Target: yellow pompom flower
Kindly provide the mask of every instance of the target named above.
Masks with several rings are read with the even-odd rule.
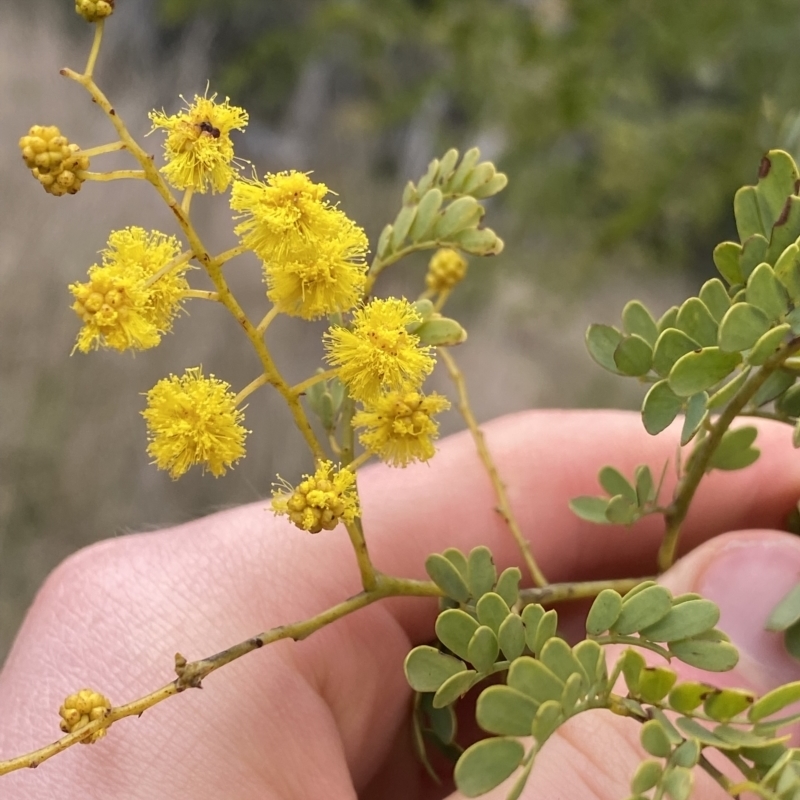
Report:
[[[425,376],[432,371],[435,361],[428,346],[421,346],[418,336],[407,331],[406,326],[421,320],[420,315],[406,299],[389,298],[385,300],[376,299],[353,313],[352,330],[336,325],[324,334],[328,362],[338,369],[337,375],[346,385],[352,397],[365,403],[375,402],[386,391],[413,391],[419,388]]]
[[[200,464],[217,477],[224,475],[227,469],[245,455],[244,441],[249,432],[241,425],[245,415],[236,406],[234,393],[230,391],[230,385],[212,376],[204,377],[200,367],[187,369],[182,377],[172,375],[159,381],[147,394],[147,409],[141,412],[147,423],[149,443],[147,451],[159,469],[168,470],[172,478],[176,479],[185,473],[195,464]]]
[[[83,689],[67,697],[59,709],[59,713],[61,717],[60,728],[64,733],[72,733],[80,730],[96,720],[105,717],[111,706],[110,701],[103,695],[91,689]],[[84,744],[91,744],[105,736],[107,729],[102,727],[80,742]]]
[[[282,313],[311,320],[337,312],[349,311],[362,300],[368,267],[365,257],[368,247],[368,240],[363,230],[345,216],[341,214],[341,226],[336,235],[318,241],[315,245],[304,248],[302,252],[293,253],[290,259],[275,259],[264,264],[269,298]]]
[[[313,476],[304,474],[304,480],[295,488],[283,481],[273,493],[272,507],[276,515],[287,515],[295,526],[311,533],[317,533],[324,529],[331,530],[341,521],[349,523],[360,515],[356,486],[355,474],[347,468],[335,469],[330,461],[320,462]]]
[[[160,343],[162,334],[171,329],[173,319],[180,309],[180,302],[189,286],[184,276],[187,265],[170,271],[151,283],[150,279],[178,255],[180,248],[176,238],[154,231],[149,233],[140,228],[132,227],[110,233],[107,247],[102,252],[102,265],[93,265],[88,272],[89,282],[70,284],[69,289],[75,299],[72,308],[84,322],[75,347],[83,353],[103,345],[121,351],[128,349],[148,349]]]
[[[441,292],[451,290],[464,278],[467,270],[467,263],[461,254],[450,248],[440,248],[430,259],[425,281],[427,288],[435,292]]]
[[[265,262],[291,260],[300,252],[319,241],[334,237],[350,222],[342,211],[329,205],[323,198],[330,192],[324,184],[312,182],[307,174],[293,171],[265,175],[265,181],[237,179],[232,188],[230,203],[232,210],[240,212],[239,218],[244,219],[234,228],[244,246],[253,251]]]
[[[446,398],[436,393],[427,396],[417,392],[389,392],[354,415],[352,422],[354,428],[367,428],[358,439],[368,452],[372,453],[391,466],[406,466],[413,461],[428,461],[436,452],[432,441],[438,437],[438,423],[433,420],[433,416],[449,409],[450,403]]]
[[[228,97],[221,105],[215,102],[216,94],[209,98],[197,96],[182,112],[169,116],[163,112],[153,111],[148,115],[153,125],[152,132],[158,129],[166,129],[167,135],[164,147],[167,164],[161,171],[172,186],[179,189],[190,189],[200,193],[225,191],[235,176],[233,145],[229,134],[234,130],[242,130],[247,124],[249,114],[241,108],[230,105]]]

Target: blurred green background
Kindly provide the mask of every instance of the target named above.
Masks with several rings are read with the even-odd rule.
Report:
[[[178,95],[215,91],[250,110],[251,123],[237,150],[261,171],[308,169],[337,192],[342,208],[361,222],[374,242],[381,226],[395,215],[404,181],[418,178],[431,158],[451,147],[477,146],[512,177],[508,191],[490,204],[488,222],[508,243],[502,257],[472,261],[470,279],[449,307],[471,332],[458,354],[472,387],[479,420],[531,406],[635,406],[641,392],[634,382],[613,382],[583,354],[582,333],[589,321],[615,322],[625,301],[635,294],[660,313],[711,274],[713,244],[734,235],[731,198],[738,185],[753,181],[762,151],[778,145],[796,153],[799,139],[800,3],[796,0],[605,0],[230,0],[125,0],[109,23],[96,77],[136,136],[147,134],[149,108],[178,109]],[[65,284],[82,278],[112,229],[132,224],[175,232],[172,220],[146,184],[89,184],[75,197],[55,199],[41,191],[22,166],[16,140],[33,124],[57,124],[70,139],[88,147],[113,140],[111,128],[80,90],[57,75],[60,66],[83,67],[92,31],[73,14],[70,0],[31,0],[0,7],[0,168],[5,188],[0,202],[0,661],[42,578],[67,554],[98,539],[180,522],[227,505],[266,498],[276,470],[291,480],[308,463],[279,400],[264,391],[251,399],[246,421],[252,430],[248,458],[222,480],[191,473],[177,484],[147,464],[141,394],[166,374],[197,364],[241,388],[258,370],[232,321],[211,304],[194,303],[159,349],[136,356],[103,353],[69,356],[78,325]],[[320,327],[281,321],[269,332],[279,363],[292,380],[304,378],[318,362]],[[234,244],[225,198],[196,198],[192,211],[212,250]],[[256,263],[241,258],[228,267],[232,283],[256,318],[265,301]],[[414,295],[419,290],[424,259],[390,270],[383,291]],[[157,155],[162,144],[156,134],[145,143]],[[127,163],[116,155],[92,168]],[[461,427],[452,415],[446,430]]]

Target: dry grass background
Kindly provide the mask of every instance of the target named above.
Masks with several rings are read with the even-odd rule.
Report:
[[[262,390],[251,399],[246,420],[252,431],[248,457],[222,480],[192,472],[176,484],[147,463],[141,394],[163,376],[197,363],[240,388],[255,376],[258,367],[232,321],[215,305],[196,301],[159,348],[134,357],[104,352],[69,357],[78,326],[65,285],[84,276],[110,230],[132,224],[175,232],[172,220],[149,186],[137,183],[89,184],[76,196],[57,199],[46,195],[31,179],[20,160],[16,142],[30,124],[57,124],[70,139],[88,147],[112,140],[112,129],[79,88],[57,75],[60,66],[81,67],[90,46],[89,30],[72,41],[51,14],[32,14],[23,22],[6,3],[0,12],[0,166],[4,189],[0,202],[0,663],[38,586],[50,570],[73,551],[101,539],[177,523],[228,505],[265,498],[276,471],[292,480],[309,462],[277,396]],[[569,301],[540,287],[520,269],[501,277],[516,259],[534,274],[545,263],[557,264],[558,243],[510,244],[501,258],[472,264],[474,284],[450,308],[471,333],[457,354],[469,380],[479,420],[533,406],[634,405],[641,393],[634,383],[611,381],[584,355],[583,332],[590,320],[615,321],[626,299],[635,294],[661,311],[683,295],[677,281],[631,287],[631,279],[597,274],[581,302]],[[279,130],[254,126],[239,151],[264,170],[309,169],[338,191],[343,209],[364,224],[373,241],[382,224],[395,213],[402,184],[376,184],[363,167],[370,137],[353,133],[353,115],[327,105],[323,75],[311,64],[296,90],[295,102]],[[148,131],[147,111],[155,106],[175,110],[179,92],[189,96],[205,89],[204,31],[197,28],[173,54],[155,54],[147,48],[146,0],[129,0],[113,18],[97,77],[136,136]],[[279,320],[269,332],[278,362],[292,381],[306,377],[318,364],[320,327]],[[224,249],[234,243],[225,198],[197,198],[192,209],[210,249]],[[257,265],[243,258],[228,265],[232,284],[257,319],[266,303]],[[423,118],[409,130],[407,149],[409,170],[435,156],[432,133]],[[397,268],[383,290],[415,294],[423,264]],[[161,149],[156,135],[148,141],[152,153]],[[445,429],[462,427],[454,414]],[[503,234],[502,215],[490,223]],[[433,378],[440,390],[448,390],[441,376]],[[115,156],[103,164],[125,163]]]

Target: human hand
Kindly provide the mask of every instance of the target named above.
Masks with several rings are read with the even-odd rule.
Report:
[[[92,799],[290,800],[363,798],[433,800],[454,790],[433,786],[411,752],[408,721],[411,694],[401,668],[409,648],[432,638],[436,603],[411,597],[378,603],[339,621],[299,643],[281,640],[208,677],[205,692],[189,691],[148,711],[142,719],[120,721],[93,747],[74,747],[36,769],[0,777],[0,794],[5,800]],[[0,678],[0,759],[37,747],[56,737],[59,705],[73,691],[89,685],[119,704],[167,683],[175,650],[191,658],[205,656],[275,625],[305,618],[359,591],[358,573],[347,537],[338,532],[306,535],[270,514],[267,501],[210,516],[173,529],[110,540],[75,554],[50,576],[29,613]],[[542,569],[552,582],[652,574],[661,533],[658,520],[648,517],[633,530],[594,527],[575,518],[566,506],[570,497],[594,491],[597,469],[609,462],[628,475],[641,462],[656,468],[674,456],[675,440],[646,436],[636,415],[614,412],[527,412],[486,425],[487,440],[509,491],[511,502]],[[684,551],[706,542],[662,578],[674,592],[699,591],[722,607],[720,626],[741,650],[740,666],[714,681],[763,691],[800,676],[800,667],[783,652],[780,637],[762,631],[767,613],[800,576],[800,540],[789,535],[752,529],[778,528],[800,494],[800,466],[784,427],[764,425],[759,440],[763,458],[746,471],[708,476],[692,508],[683,539]],[[493,491],[466,433],[445,440],[432,464],[391,471],[381,466],[359,472],[366,535],[376,567],[387,573],[422,578],[424,557],[452,545],[464,550],[486,543],[501,568],[519,560],[513,541],[495,510]],[[569,721],[545,748],[522,797],[618,800],[628,794],[629,776],[642,757],[635,722],[596,711]],[[560,617],[567,629],[577,620],[577,609],[563,608]],[[714,797],[715,788],[701,783],[703,798]],[[694,675],[684,664],[672,664],[682,676]]]

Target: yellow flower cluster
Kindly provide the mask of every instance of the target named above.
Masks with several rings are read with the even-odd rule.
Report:
[[[305,475],[303,481],[295,488],[285,483],[273,492],[272,507],[276,515],[287,515],[295,526],[311,533],[334,529],[340,520],[350,524],[360,513],[356,489],[355,474],[347,468],[335,470],[331,461],[324,461],[319,464],[313,476]]]
[[[245,415],[236,407],[236,397],[230,390],[230,385],[212,376],[204,377],[200,367],[187,369],[182,377],[172,375],[159,381],[147,394],[147,409],[142,412],[148,427],[149,446],[147,451],[158,468],[169,471],[171,478],[176,479],[185,473],[195,464],[201,464],[216,477],[224,475],[227,469],[245,455],[244,441],[249,432],[241,425]]]
[[[75,10],[80,15],[88,22],[96,22],[111,15],[114,10],[115,0],[75,0]]]
[[[155,130],[164,129],[167,133],[164,149],[167,163],[161,170],[169,183],[177,189],[190,189],[199,193],[226,191],[235,174],[233,145],[229,134],[234,130],[241,130],[247,125],[248,115],[243,109],[229,104],[228,98],[221,104],[216,103],[214,94],[211,98],[197,96],[182,112],[169,116],[162,112],[152,111],[149,116]]]
[[[93,265],[88,272],[89,282],[72,284],[69,288],[75,300],[72,307],[85,324],[78,335],[76,348],[83,353],[102,345],[121,351],[128,349],[147,349],[158,345],[162,334],[169,331],[182,299],[189,287],[184,275],[187,265],[159,274],[181,252],[177,239],[155,231],[149,233],[140,228],[132,227],[112,233],[102,254],[102,265]]]
[[[240,213],[241,221],[235,229],[244,246],[256,253],[263,261],[269,298],[282,313],[312,320],[332,313],[348,311],[362,298],[366,278],[368,241],[364,231],[337,208],[324,200],[329,191],[325,185],[312,182],[307,174],[291,171],[267,175],[264,181],[239,179],[234,182],[231,195],[231,208]]]
[[[467,269],[467,263],[461,254],[450,248],[441,248],[434,254],[430,260],[425,280],[426,285],[428,289],[437,293],[453,289],[465,276]]]
[[[33,175],[41,184],[47,192],[55,196],[78,193],[83,182],[79,172],[89,170],[89,158],[81,155],[79,146],[70,143],[66,137],[62,136],[57,126],[36,126],[30,128],[29,132],[18,141],[25,164],[31,169]]]
[[[435,361],[428,346],[421,346],[419,337],[407,331],[407,326],[420,321],[422,317],[406,299],[389,298],[385,300],[375,299],[365,306],[356,310],[353,315],[352,329],[334,325],[324,336],[328,362],[338,368],[337,375],[346,385],[352,397],[364,403],[375,403],[386,391],[415,391],[420,387],[424,379],[433,369]]]
[[[376,455],[383,461],[392,466],[406,466],[413,461],[428,461],[435,453],[433,441],[438,435],[438,423],[433,420],[433,416],[449,409],[450,403],[446,398],[436,393],[426,396],[417,392],[389,392],[354,415],[352,422],[354,428],[367,428],[358,439],[366,450]]]
[[[65,733],[72,733],[86,727],[89,723],[106,716],[111,707],[110,701],[103,695],[90,689],[83,689],[66,698],[58,711],[61,717],[60,728]],[[101,727],[90,736],[81,741],[85,744],[91,744],[105,736],[107,729]]]

